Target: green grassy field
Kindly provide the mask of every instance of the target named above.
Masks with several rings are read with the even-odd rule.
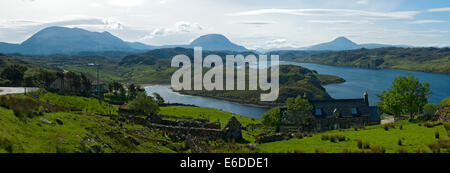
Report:
[[[63,106],[74,107],[81,109],[83,113],[89,112],[90,113],[98,114],[103,115],[109,115],[110,113],[113,115],[117,115],[117,111],[119,106],[115,105],[109,105],[104,102],[100,101],[97,99],[78,96],[66,96],[48,92],[44,93],[40,93],[39,100],[45,102],[53,104],[55,104]]]
[[[61,105],[77,107],[84,111],[43,113],[42,116],[20,117],[16,116],[12,110],[0,106],[0,153],[46,153],[109,152],[128,153],[153,153],[157,152],[170,153],[176,152],[187,153],[192,152],[185,144],[185,140],[178,140],[164,134],[158,130],[152,130],[146,127],[118,121],[113,118],[97,115],[102,113],[109,108],[105,103],[94,99],[76,96],[64,96],[53,93],[45,93],[39,100]],[[311,134],[301,139],[297,138],[275,142],[260,144],[256,146],[248,145],[255,141],[256,136],[262,132],[272,130],[261,125],[261,119],[242,116],[210,108],[183,106],[169,106],[161,108],[160,114],[170,116],[199,118],[208,119],[213,122],[220,121],[222,129],[231,117],[235,116],[243,126],[255,125],[253,129],[242,130],[244,142],[207,141],[203,144],[208,152],[229,153],[305,153],[323,152],[328,153],[357,152],[371,152],[372,148],[382,147],[387,153],[408,152],[433,152],[428,145],[441,140],[446,146],[439,152],[449,152],[448,145],[449,132],[441,125],[428,128],[422,123],[403,121],[396,123],[394,128],[385,129],[385,125],[368,126],[364,128],[339,130]],[[340,136],[346,139],[342,141],[336,140],[322,139],[326,136]],[[360,140],[364,146],[368,144],[369,148],[362,149],[357,145]],[[57,124],[57,118],[63,121],[63,125]],[[41,119],[50,120],[53,124],[41,121]],[[13,95],[7,97],[26,97],[22,95]],[[139,141],[138,146],[132,140]],[[438,139],[435,134],[439,134]]]
[[[261,152],[276,153],[287,153],[298,152],[313,153],[317,151],[328,153],[341,153],[346,150],[352,152],[359,152],[363,150],[358,148],[358,141],[360,140],[364,143],[368,143],[371,148],[378,146],[385,148],[386,152],[389,153],[407,152],[432,152],[428,146],[428,145],[437,141],[435,137],[436,132],[440,133],[440,138],[444,139],[448,139],[448,133],[442,125],[430,128],[421,126],[417,123],[413,123],[406,121],[402,121],[395,124],[395,128],[390,128],[387,132],[382,125],[368,126],[357,131],[354,129],[338,130],[313,134],[312,137],[308,137],[301,139],[294,139],[262,144],[257,147]],[[332,142],[329,140],[322,140],[322,135],[341,135],[345,136],[346,141],[336,142]],[[399,139],[401,139],[403,145],[399,145]],[[371,149],[365,149],[364,151],[369,152]],[[448,148],[446,152],[449,152]]]

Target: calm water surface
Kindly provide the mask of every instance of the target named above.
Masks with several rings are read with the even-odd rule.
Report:
[[[369,94],[370,105],[375,105],[380,100],[375,96],[391,87],[392,82],[397,75],[406,75],[411,74],[417,77],[422,82],[426,81],[430,82],[432,94],[429,98],[430,102],[438,104],[445,98],[450,96],[450,75],[418,72],[402,70],[388,69],[382,69],[378,70],[372,69],[365,69],[349,67],[342,67],[305,63],[288,62],[283,61],[279,64],[288,64],[297,65],[316,71],[321,74],[327,74],[339,76],[345,79],[347,82],[340,84],[335,84],[324,86],[329,94],[334,98],[338,99],[353,98],[362,98],[363,92],[367,90]],[[195,105],[197,106],[214,108],[233,113],[251,117],[262,117],[260,116],[269,109],[239,104],[214,99],[195,96],[182,95],[174,92],[171,90],[169,85],[156,85],[145,87],[148,94],[155,92],[159,93],[168,103],[179,103]]]

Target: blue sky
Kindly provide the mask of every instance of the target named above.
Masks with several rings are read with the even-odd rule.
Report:
[[[0,42],[20,43],[39,30],[49,26],[79,27],[93,31],[108,31],[121,38],[128,41],[137,41],[153,45],[176,44],[185,44],[203,34],[216,33],[224,34],[232,41],[250,48],[302,47],[332,40],[337,37],[344,36],[358,43],[374,43],[395,44],[419,46],[450,46],[450,0],[434,0],[430,1],[420,0],[281,0],[273,1],[251,0],[152,0],[64,0],[1,0],[0,5]]]

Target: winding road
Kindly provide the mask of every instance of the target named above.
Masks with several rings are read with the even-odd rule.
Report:
[[[16,94],[20,94],[25,92],[25,88],[23,87],[0,87],[0,95]],[[38,88],[27,88],[27,92],[36,90]]]

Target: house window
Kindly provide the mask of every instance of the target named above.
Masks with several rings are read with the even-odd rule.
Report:
[[[357,115],[358,113],[357,108],[353,107],[352,109],[351,107],[351,111],[352,115]]]
[[[315,111],[315,115],[320,116],[322,115],[322,109],[320,108],[316,108]]]

